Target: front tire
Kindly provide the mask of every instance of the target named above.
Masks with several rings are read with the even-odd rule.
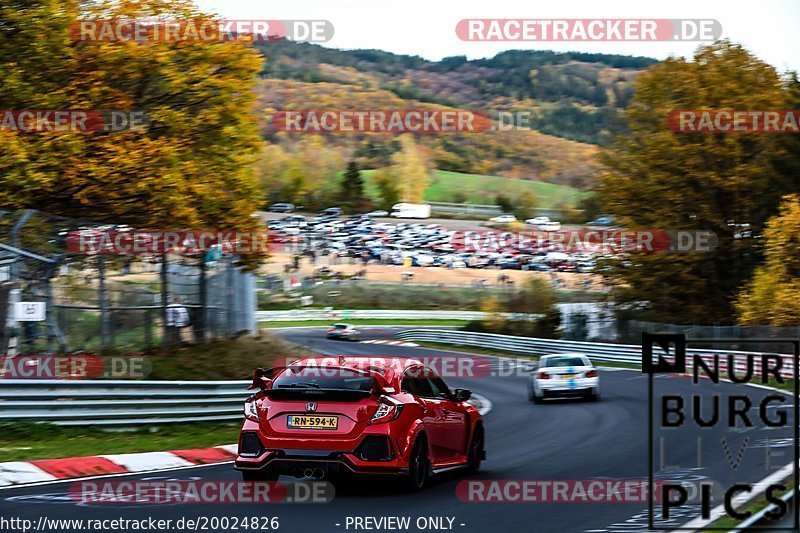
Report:
[[[477,472],[480,468],[480,465],[484,455],[484,435],[482,426],[478,426],[475,430],[468,452],[468,459],[467,466],[468,472],[473,473]]]

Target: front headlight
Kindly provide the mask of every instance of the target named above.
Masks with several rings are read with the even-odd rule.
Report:
[[[249,400],[244,403],[244,415],[246,419],[258,422],[258,414],[256,402],[253,400]]]

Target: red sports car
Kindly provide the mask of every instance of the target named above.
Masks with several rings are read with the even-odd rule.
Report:
[[[468,389],[451,390],[435,372],[418,361],[404,358],[382,360],[368,357],[338,357],[333,364],[324,364],[313,359],[300,360],[288,366],[269,370],[256,369],[251,387],[261,389],[244,403],[245,418],[238,443],[238,456],[234,464],[245,480],[277,479],[280,475],[334,479],[354,474],[387,474],[401,476],[412,489],[421,489],[432,474],[458,468],[476,471],[485,457],[483,420],[476,407],[467,402],[471,395]]]

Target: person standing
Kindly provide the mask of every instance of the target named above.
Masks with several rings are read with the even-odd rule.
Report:
[[[179,345],[181,341],[181,332],[183,327],[188,326],[190,322],[187,309],[181,304],[179,298],[174,298],[173,303],[167,306],[166,315],[167,342],[169,346]]]

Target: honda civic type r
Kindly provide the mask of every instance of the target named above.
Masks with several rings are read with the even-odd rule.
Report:
[[[268,370],[256,369],[251,387],[259,390],[244,403],[245,419],[241,430],[235,467],[246,480],[273,480],[283,474],[297,477],[336,478],[352,475],[386,474],[399,476],[413,489],[421,489],[432,474],[459,468],[476,471],[485,457],[483,420],[476,407],[467,402],[471,394],[467,389],[450,389],[437,374],[414,359],[400,358],[382,361],[367,357],[339,357],[333,365],[323,365],[311,359],[297,361],[288,366]]]
[[[537,404],[546,397],[557,397],[578,396],[593,400],[600,400],[600,389],[598,372],[586,355],[578,354],[555,354],[541,357],[537,367],[531,372],[528,390],[529,400]]]

